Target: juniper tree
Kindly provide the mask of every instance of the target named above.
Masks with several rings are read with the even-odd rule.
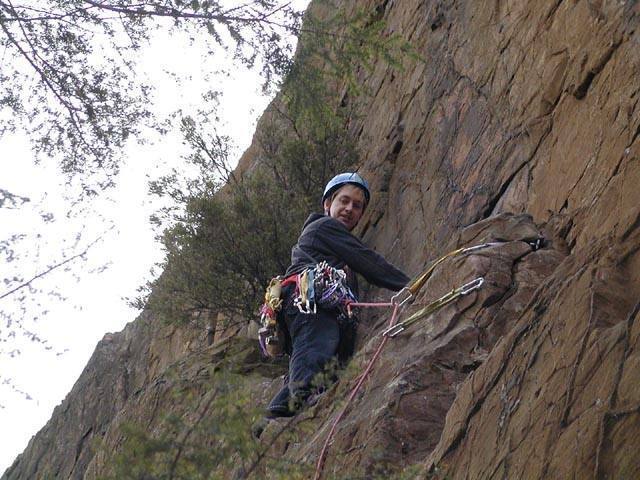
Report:
[[[164,119],[156,116],[151,105],[154,87],[139,75],[139,60],[145,49],[161,33],[165,37],[177,34],[197,39],[207,61],[215,65],[223,49],[231,54],[236,64],[261,68],[265,87],[273,84],[273,80],[287,70],[302,12],[290,2],[278,0],[259,0],[240,3],[226,0],[200,1],[160,0],[151,1],[107,0],[0,0],[0,136],[17,131],[28,135],[39,160],[56,162],[60,171],[81,188],[81,198],[98,195],[106,188],[113,186],[122,160],[123,148],[129,139],[141,140],[143,128],[167,129]],[[17,226],[0,234],[0,260],[13,264],[0,275],[0,355],[18,351],[11,346],[16,331],[39,343],[46,343],[35,329],[29,330],[24,323],[45,315],[51,299],[62,297],[56,286],[44,286],[42,280],[53,272],[74,268],[72,264],[87,259],[88,249],[96,239],[77,241],[84,232],[73,232],[75,240],[70,247],[62,246],[49,258],[40,258],[38,253],[43,239],[29,238]],[[29,199],[7,190],[0,174],[0,210],[18,209],[28,204]],[[215,102],[215,95],[203,91],[202,102]],[[4,157],[3,168],[9,168],[12,159]],[[51,220],[51,214],[43,211],[41,216],[46,221]]]
[[[85,193],[93,194],[112,183],[118,168],[120,150],[129,137],[138,133],[141,123],[153,124],[155,119],[148,106],[153,85],[144,84],[136,74],[137,57],[156,31],[163,29],[169,34],[179,31],[206,40],[211,53],[219,47],[232,51],[234,59],[247,66],[260,65],[266,84],[289,67],[292,36],[299,28],[301,12],[292,6],[292,2],[279,0],[255,0],[241,3],[221,0],[0,0],[0,48],[2,52],[2,67],[0,74],[0,135],[19,126],[27,130],[37,151],[42,155],[59,157],[62,171],[69,175],[82,174]]]

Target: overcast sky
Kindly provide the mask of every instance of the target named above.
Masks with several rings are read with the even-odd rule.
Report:
[[[44,278],[36,286],[46,291],[53,290],[66,298],[58,300],[52,295],[42,295],[43,306],[38,310],[32,298],[29,313],[48,310],[38,321],[26,325],[46,341],[45,345],[18,336],[10,347],[20,349],[22,353],[11,356],[6,346],[0,356],[0,473],[10,466],[16,456],[23,451],[31,437],[48,421],[55,406],[60,403],[76,381],[98,342],[106,332],[119,331],[139,313],[128,307],[122,297],[134,297],[136,288],[148,279],[151,266],[162,258],[159,247],[154,241],[148,218],[155,208],[147,194],[148,176],[155,177],[171,166],[179,166],[183,147],[177,135],[168,135],[151,145],[141,146],[132,141],[115,189],[91,204],[89,217],[65,218],[69,203],[64,200],[64,182],[54,165],[34,164],[28,141],[18,134],[0,140],[0,157],[3,161],[0,187],[32,199],[19,209],[0,209],[0,240],[14,233],[25,233],[26,239],[17,243],[21,258],[3,268],[18,268],[25,277],[37,273],[53,259],[60,258],[61,250],[74,244],[76,232],[82,232],[79,248],[104,234],[102,240],[90,249],[87,262],[73,268],[71,272],[57,271]],[[177,108],[196,107],[199,101],[198,93],[205,89],[197,66],[206,62],[199,50],[183,46],[174,38],[156,41],[143,55],[145,68],[157,89],[158,109],[167,113]],[[260,80],[255,73],[237,67],[233,76],[218,80],[216,87],[224,91],[219,113],[223,120],[222,132],[231,135],[237,144],[236,159],[250,143],[256,120],[270,100],[260,94]],[[164,68],[191,73],[192,80],[179,86],[163,72]],[[42,222],[42,212],[53,212],[55,221]],[[109,262],[105,272],[99,269]]]

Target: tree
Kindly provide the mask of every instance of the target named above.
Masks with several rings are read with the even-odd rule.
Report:
[[[234,172],[229,168],[225,139],[202,132],[191,119],[184,119],[183,130],[194,152],[185,160],[199,169],[199,176],[182,185],[180,172],[176,172],[151,184],[153,194],[171,197],[175,205],[160,212],[156,218],[157,225],[165,228],[161,240],[167,256],[160,266],[162,275],[141,289],[145,293],[135,304],[138,308],[148,307],[159,317],[167,321],[188,320],[201,310],[223,313],[229,318],[240,317],[243,323],[254,314],[269,279],[286,270],[290,257],[290,249],[306,216],[318,208],[323,186],[336,172],[354,165],[358,158],[337,113],[323,116],[309,112],[323,102],[321,96],[303,111],[305,126],[292,133],[286,127],[292,117],[285,118],[274,102],[258,136],[260,158],[250,173]]]
[[[136,56],[158,28],[167,28],[169,32],[182,31],[194,36],[205,34],[211,51],[218,47],[232,50],[236,60],[248,66],[260,65],[266,85],[287,68],[291,53],[291,32],[298,32],[301,13],[291,2],[279,0],[257,0],[239,3],[217,0],[140,0],[0,0],[0,46],[5,51],[0,78],[0,135],[19,127],[26,129],[33,141],[36,151],[42,155],[59,157],[64,174],[81,176],[83,193],[92,195],[113,184],[113,176],[118,170],[120,150],[128,139],[138,133],[142,123],[161,128],[148,106],[153,87],[139,81],[136,75]]]
[[[158,31],[179,32],[205,41],[209,53],[220,53],[221,48],[231,51],[237,63],[261,67],[266,87],[286,69],[292,52],[293,33],[297,32],[302,12],[289,2],[278,0],[259,0],[246,2],[161,0],[136,2],[123,0],[0,0],[0,46],[4,55],[0,77],[0,135],[21,130],[28,134],[40,159],[51,159],[58,162],[59,169],[80,187],[81,197],[94,196],[114,184],[121,161],[122,148],[130,138],[141,139],[140,128],[151,127],[163,131],[168,125],[149,108],[154,86],[145,84],[136,73],[137,58]],[[63,249],[49,260],[41,259],[36,268],[29,266],[29,272],[4,271],[0,302],[11,296],[19,308],[0,309],[0,318],[5,325],[0,341],[6,343],[13,328],[19,326],[24,313],[24,299],[43,295],[43,291],[35,289],[35,281],[52,272],[71,267],[71,261],[86,258],[87,238],[80,242],[78,233],[75,246]],[[0,260],[15,263],[27,239],[23,232],[8,231],[0,239]],[[13,210],[25,206],[30,200],[7,190],[0,183],[0,209]],[[216,101],[216,96],[210,92],[203,92],[203,104]],[[43,221],[51,220],[52,214],[42,211]]]

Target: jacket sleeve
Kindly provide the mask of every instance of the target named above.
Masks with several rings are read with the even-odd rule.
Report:
[[[410,282],[410,278],[397,268],[388,262],[378,253],[364,245],[361,240],[353,235],[341,224],[337,221],[327,221],[322,224],[316,236],[315,241],[320,243],[319,247],[323,247],[333,252],[351,268],[360,274],[369,282],[375,285],[396,291],[401,289]]]

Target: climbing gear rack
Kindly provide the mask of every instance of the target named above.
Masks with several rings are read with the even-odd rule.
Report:
[[[280,276],[273,278],[268,285],[265,293],[264,302],[260,309],[260,328],[258,334],[260,348],[263,354],[268,357],[278,357],[284,353],[284,340],[278,324],[277,316],[282,306],[281,292],[284,286],[295,283],[296,287],[292,304],[297,307],[300,312],[307,314],[316,313],[318,306],[328,310],[340,310],[342,314],[347,311],[347,306],[357,300],[347,284],[347,276],[344,270],[332,267],[325,260],[315,265],[305,269],[299,274],[295,274],[284,279]]]
[[[355,296],[347,285],[347,278],[344,270],[332,267],[325,260],[314,266],[307,268],[299,275],[298,293],[294,300],[294,305],[303,313],[317,313],[317,306],[329,310],[336,309],[345,310],[348,304],[355,302]]]

